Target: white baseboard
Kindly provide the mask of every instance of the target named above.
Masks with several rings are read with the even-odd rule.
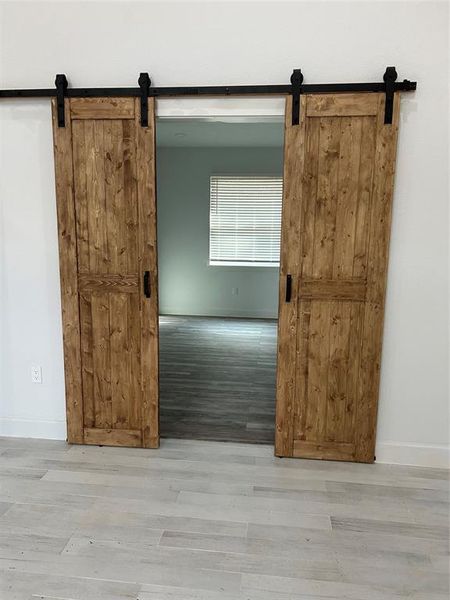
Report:
[[[66,422],[62,420],[54,421],[39,420],[2,417],[0,420],[0,436],[13,437],[34,438],[60,440],[66,440]]]
[[[450,446],[440,445],[393,442],[379,442],[376,446],[376,463],[396,464],[450,469]]]
[[[246,310],[214,309],[208,309],[192,311],[190,310],[186,312],[186,309],[176,308],[160,307],[159,311],[161,315],[186,316],[225,317],[244,318],[278,319],[278,315],[272,311],[264,310]]]

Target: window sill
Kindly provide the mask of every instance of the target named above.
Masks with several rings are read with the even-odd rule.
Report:
[[[223,266],[246,267],[266,267],[279,268],[279,263],[265,262],[255,262],[247,261],[249,262],[239,261],[218,261],[210,260],[208,264],[211,266]]]

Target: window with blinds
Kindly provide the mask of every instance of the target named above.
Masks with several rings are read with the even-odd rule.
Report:
[[[282,190],[283,179],[279,176],[243,176],[215,175],[210,177],[210,230],[209,261],[210,265],[261,266],[279,266],[280,252]]]

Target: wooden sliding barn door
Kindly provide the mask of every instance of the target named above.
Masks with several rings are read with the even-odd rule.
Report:
[[[68,441],[74,443],[153,447],[159,445],[158,376],[158,318],[156,240],[154,100],[149,99],[149,127],[141,127],[139,98],[75,98],[65,100],[65,127],[58,127],[55,101],[53,101],[53,121],[64,347]]]
[[[292,125],[291,98],[287,100],[285,135],[284,197],[283,202],[277,390],[276,455],[283,456],[373,462],[374,453],[385,292],[399,105],[399,95],[395,94],[393,124],[384,124],[384,93],[302,95],[299,125]]]

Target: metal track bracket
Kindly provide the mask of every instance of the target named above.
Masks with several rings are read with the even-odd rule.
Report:
[[[68,88],[68,81],[65,74],[57,74],[55,80],[56,91],[57,107],[57,115],[58,127],[65,127],[65,102],[64,100],[67,88]]]
[[[151,83],[151,81],[148,73],[144,72],[139,75],[138,84],[141,91],[140,99],[141,99],[140,105],[141,109],[141,127],[148,127],[148,100]]]
[[[302,91],[302,85],[304,77],[300,69],[294,69],[290,79],[291,84],[292,88],[292,125],[298,125],[300,122],[300,98]]]
[[[387,67],[383,77],[385,84],[386,89],[385,92],[385,111],[384,124],[392,124],[393,112],[393,107],[395,86],[395,82],[398,76],[395,67]]]

